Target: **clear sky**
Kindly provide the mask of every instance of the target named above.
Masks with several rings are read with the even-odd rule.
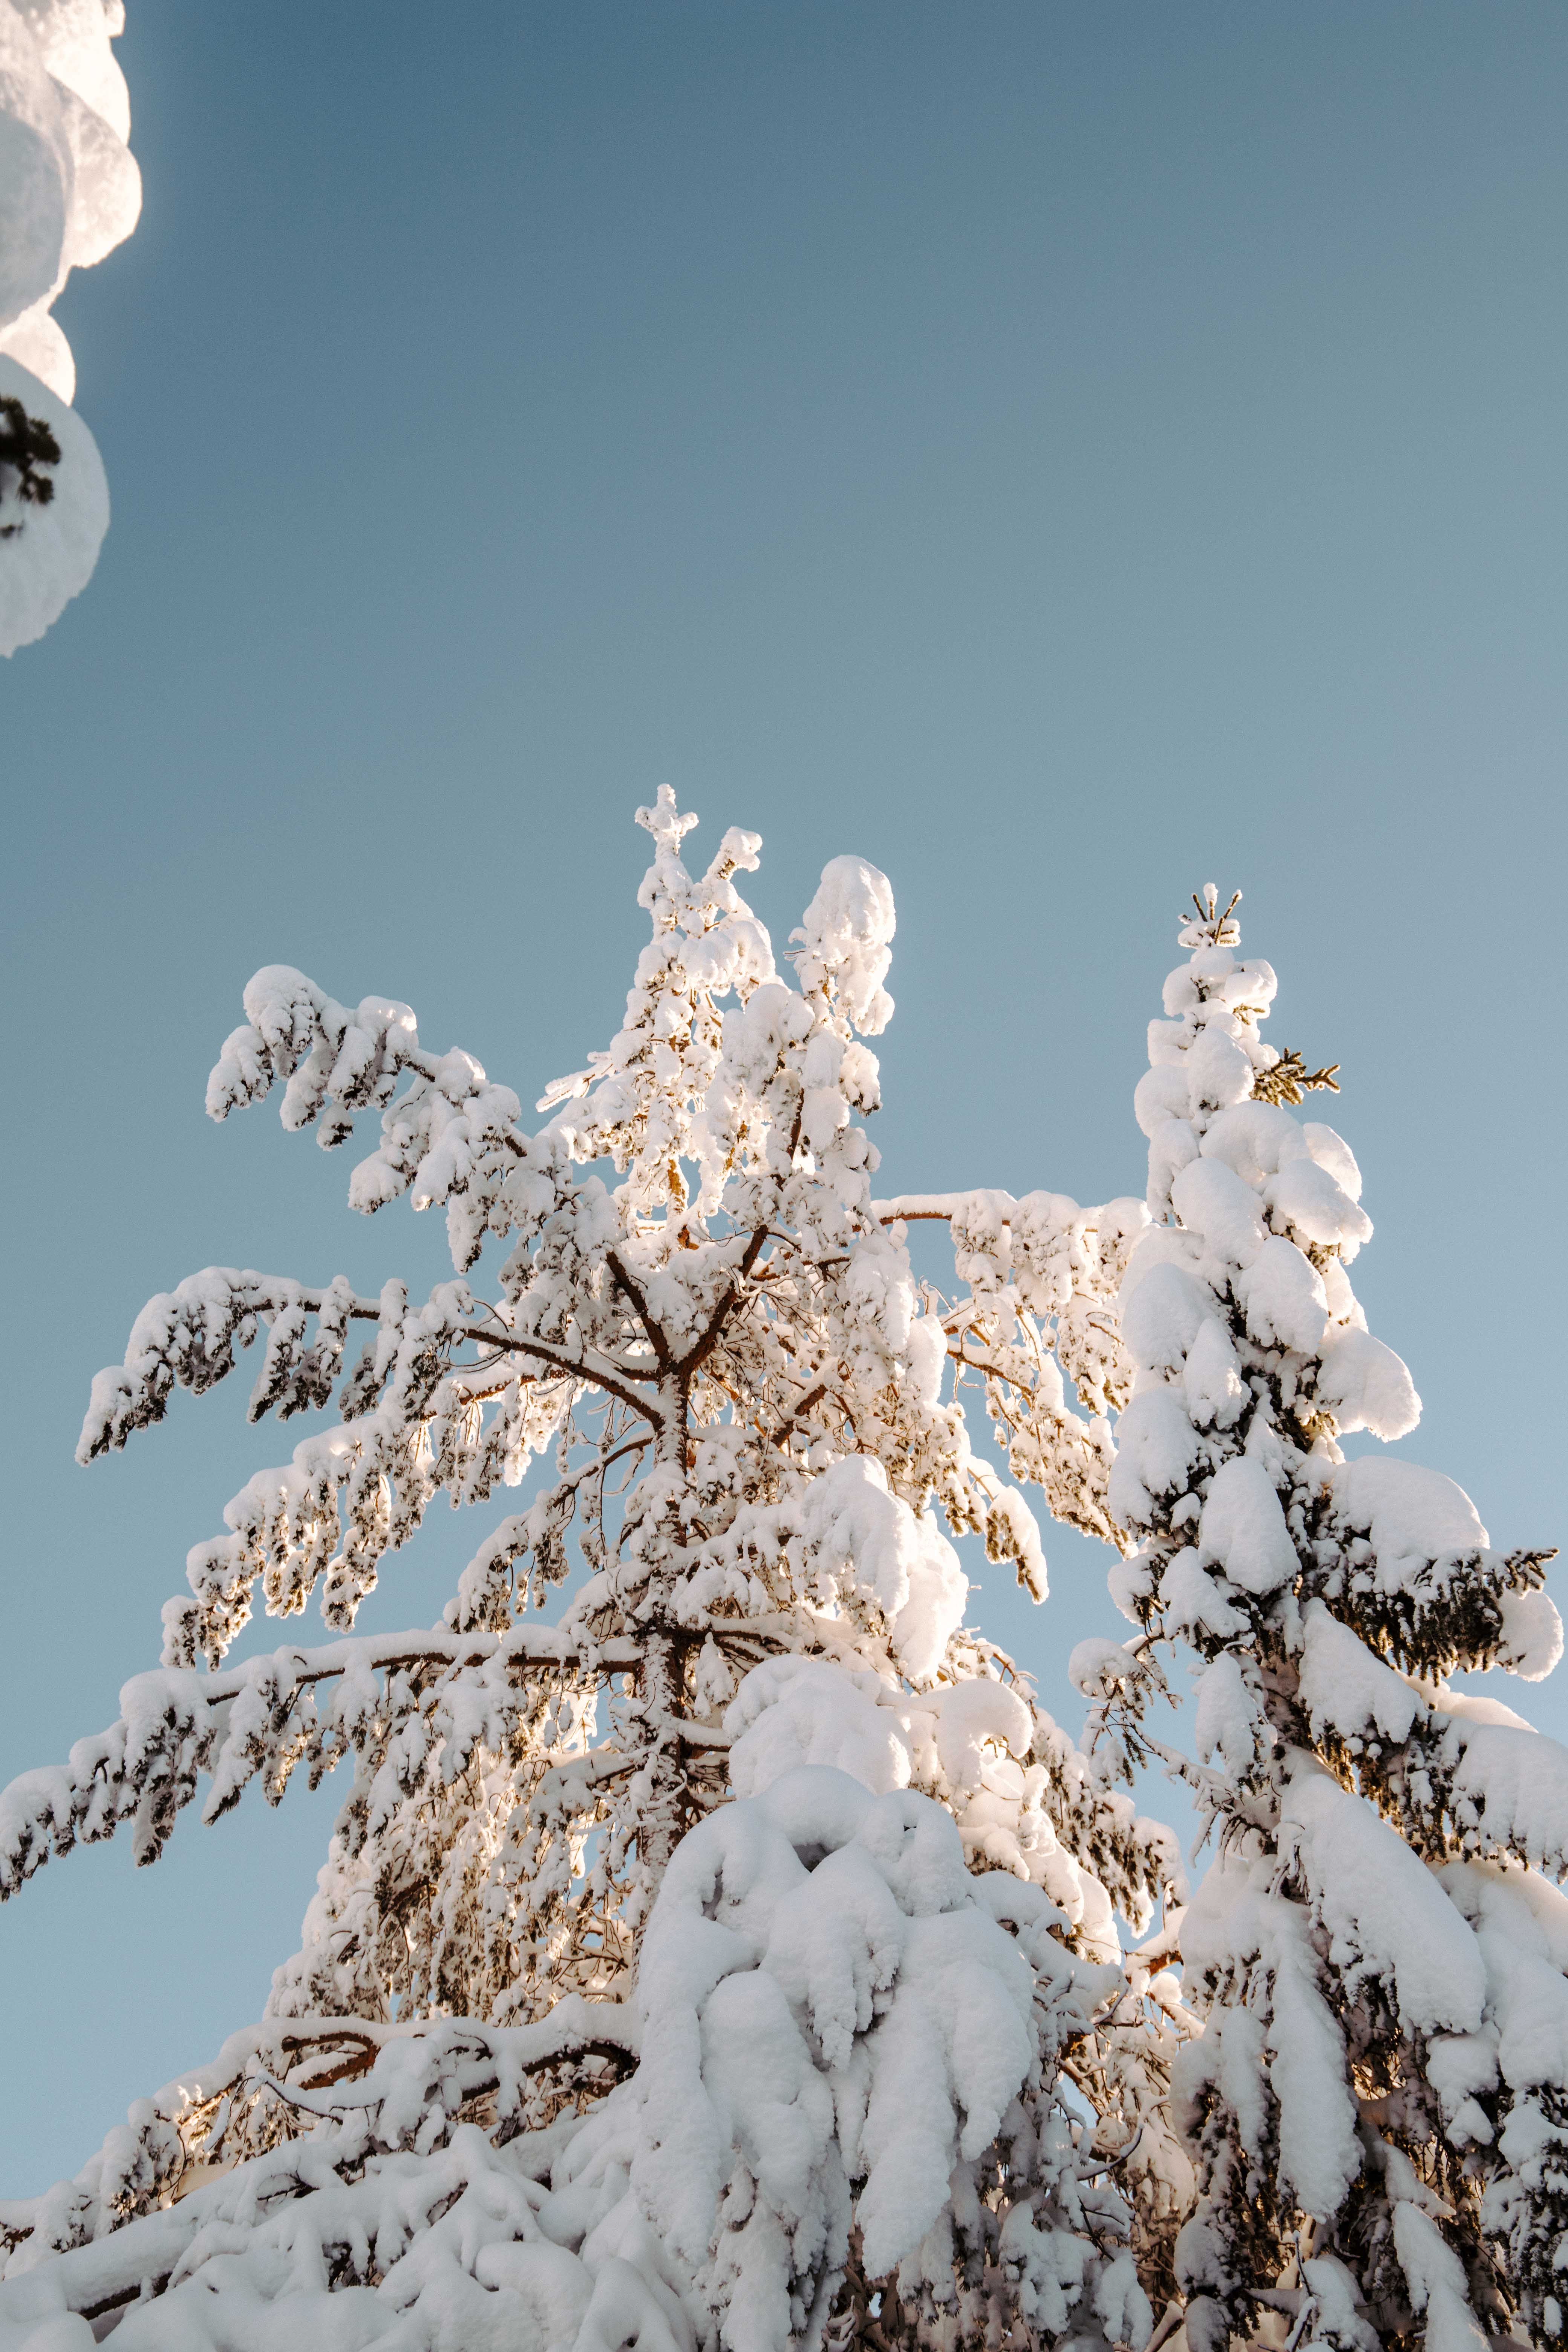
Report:
[[[1275,1040],[1344,1066],[1334,1119],[1360,1155],[1377,1236],[1354,1272],[1374,1328],[1408,1358],[1428,1412],[1404,1451],[1461,1479],[1500,1545],[1561,1538],[1563,823],[1568,12],[1552,5],[1270,4],[684,0],[131,2],[125,62],[148,203],[136,237],[60,302],[115,504],[98,576],[46,641],[0,668],[8,1129],[1,1780],[111,1719],[120,1681],[156,1659],[158,1609],[231,1493],[297,1434],[243,1426],[246,1378],[85,1475],[69,1459],[89,1386],[148,1295],[208,1262],[324,1276],[438,1276],[441,1240],[399,1208],[367,1225],[342,1206],[347,1171],[261,1112],[208,1126],[203,1081],[255,966],[294,961],[336,994],[410,1000],[427,1042],[467,1045],[526,1100],[610,1035],[642,933],[632,812],[667,777],[706,821],[765,835],[753,899],[781,947],[827,856],[853,850],[890,873],[900,913],[879,1139],[889,1187],[1048,1186],[1093,1201],[1143,1184],[1130,1098],[1187,892],[1243,886],[1244,944],[1281,971]],[[0,2195],[75,2170],[127,2106],[256,2015],[296,1933],[336,1796],[183,1826],[159,1868],[137,1874],[122,1842],[54,1864],[0,1917]],[[1046,1529],[1056,1591],[1038,1613],[994,1581],[976,1607],[1076,1726],[1061,1662],[1084,1631],[1115,1629],[1095,1548]],[[489,1520],[442,1516],[417,1555],[394,1563],[365,1623],[427,1622]],[[1549,1683],[1522,1703],[1568,1738],[1568,1697]]]

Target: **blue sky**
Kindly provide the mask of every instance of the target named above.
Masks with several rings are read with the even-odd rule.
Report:
[[[613,1031],[641,932],[633,810],[667,777],[706,822],[764,835],[753,900],[781,944],[828,856],[854,850],[890,873],[900,912],[879,1139],[889,1186],[1047,1185],[1090,1200],[1142,1187],[1130,1097],[1188,891],[1244,887],[1244,942],[1281,971],[1276,1039],[1344,1066],[1335,1119],[1360,1155],[1377,1236],[1355,1271],[1374,1328],[1408,1358],[1428,1411],[1404,1451],[1461,1479],[1500,1544],[1561,1536],[1562,801],[1568,709],[1563,224],[1568,215],[1568,17],[1555,5],[681,5],[132,0],[123,57],[148,203],[136,237],[60,302],[115,503],[99,575],[47,640],[0,671],[9,1123],[0,1777],[63,1755],[156,1652],[158,1607],[247,1472],[287,1450],[221,1391],[89,1475],[69,1460],[88,1387],[147,1296],[207,1262],[378,1282],[439,1272],[441,1238],[400,1210],[367,1225],[342,1206],[347,1171],[258,1112],[215,1129],[201,1116],[204,1077],[256,965],[295,961],[340,996],[395,993],[529,1098]],[[155,1872],[115,1844],[51,1865],[0,1918],[0,2195],[73,2171],[126,2106],[257,2013],[294,1936],[335,1801],[330,1791],[184,1831]],[[1111,1616],[1093,1548],[1047,1529],[1056,1590],[1045,1612],[988,1589],[976,1605],[1072,1721],[1066,1652]],[[376,1596],[377,1622],[428,1622],[481,1529],[443,1518]],[[1548,1684],[1525,1706],[1568,1737],[1568,1703]]]

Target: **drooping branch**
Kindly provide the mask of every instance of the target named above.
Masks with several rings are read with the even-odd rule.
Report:
[[[494,1664],[504,1674],[531,1665],[598,1676],[637,1675],[643,1668],[643,1643],[625,1635],[596,1643],[586,1633],[520,1624],[500,1633],[418,1631],[354,1637],[310,1649],[286,1647],[213,1675],[167,1666],[132,1678],[121,1691],[121,1715],[105,1732],[78,1741],[66,1766],[34,1769],[0,1791],[0,1901],[9,1897],[54,1853],[66,1853],[79,1839],[98,1843],[131,1819],[137,1826],[139,1858],[154,1860],[180,1811],[195,1798],[199,1772],[214,1777],[214,1804],[225,1811],[257,1768],[256,1744],[276,1748],[302,1694],[350,1675],[454,1674]]]

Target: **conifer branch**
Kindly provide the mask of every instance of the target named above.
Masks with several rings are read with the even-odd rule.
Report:
[[[1339,1093],[1338,1074],[1341,1066],[1336,1064],[1308,1073],[1300,1054],[1293,1049],[1283,1052],[1270,1066],[1254,1074],[1254,1094],[1258,1098],[1272,1104],[1295,1106],[1300,1103],[1307,1093],[1324,1089]]]

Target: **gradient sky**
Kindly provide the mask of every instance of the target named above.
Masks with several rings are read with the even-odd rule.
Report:
[[[890,873],[900,912],[879,1141],[888,1188],[1044,1184],[1092,1201],[1143,1184],[1130,1098],[1187,892],[1242,886],[1244,942],[1281,971],[1274,1039],[1344,1067],[1334,1119],[1360,1155],[1378,1236],[1354,1272],[1373,1328],[1408,1358],[1428,1412],[1404,1451],[1461,1479],[1500,1545],[1562,1537],[1563,931],[1568,15],[1557,5],[1073,5],[406,0],[132,0],[124,59],[148,203],[136,237],[60,302],[115,504],[98,576],[47,640],[0,668],[8,1127],[1,1780],[110,1720],[121,1680],[156,1659],[158,1608],[232,1492],[297,1434],[243,1425],[246,1377],[86,1475],[69,1458],[89,1385],[148,1295],[213,1261],[321,1277],[438,1276],[441,1235],[399,1208],[368,1225],[342,1205],[348,1171],[261,1111],[210,1127],[202,1086],[256,965],[294,961],[342,998],[379,991],[414,1003],[427,1043],[465,1045],[527,1100],[613,1032],[642,930],[633,810],[668,777],[714,841],[734,821],[766,838],[752,898],[781,948],[826,857],[854,850]],[[75,2170],[127,2106],[255,2016],[295,1936],[337,1795],[182,1826],[159,1868],[137,1874],[122,1842],[52,1864],[0,1918],[0,2195]],[[995,1580],[975,1607],[1076,1726],[1061,1664],[1084,1631],[1114,1630],[1097,1549],[1047,1528],[1056,1591],[1038,1613]],[[416,1553],[394,1561],[363,1622],[428,1622],[489,1519],[441,1513]],[[1568,1675],[1521,1703],[1568,1738]]]

